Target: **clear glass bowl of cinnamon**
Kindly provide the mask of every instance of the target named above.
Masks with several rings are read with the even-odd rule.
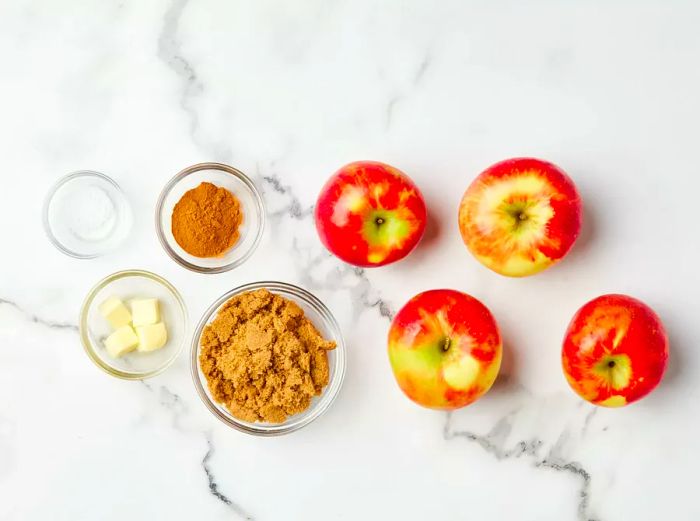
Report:
[[[265,222],[265,211],[262,196],[251,179],[234,167],[219,163],[200,163],[185,168],[173,177],[163,189],[157,202],[155,216],[158,238],[166,253],[181,266],[196,272],[210,274],[228,271],[244,263],[253,253],[261,240]]]
[[[308,425],[327,411],[335,400],[342,385],[346,366],[346,348],[339,325],[327,307],[316,297],[304,289],[284,282],[264,281],[243,285],[224,294],[205,311],[192,337],[191,358],[191,370],[196,390],[207,409],[222,422],[239,431],[256,436],[276,436],[290,433]],[[266,378],[265,384],[257,391],[249,387],[237,395],[232,387],[238,383],[224,379],[223,370],[210,364],[212,354],[226,364],[233,365],[232,371],[235,375],[243,372],[254,373],[260,370],[260,365],[278,365],[278,369],[299,362],[286,359],[278,342],[271,350],[273,360],[262,364],[266,350],[251,349],[252,356],[245,353],[251,346],[244,346],[241,351],[223,351],[220,338],[225,338],[228,344],[233,337],[243,338],[248,343],[257,341],[250,338],[255,328],[253,321],[238,320],[232,313],[250,314],[251,309],[260,310],[261,302],[253,303],[248,310],[241,307],[231,308],[239,297],[258,293],[262,290],[282,298],[282,303],[279,299],[270,307],[288,309],[284,302],[292,301],[292,309],[298,306],[303,314],[296,311],[296,318],[280,313],[271,319],[277,326],[260,329],[262,335],[275,334],[269,330],[280,327],[279,322],[294,322],[293,326],[306,329],[298,332],[302,337],[309,333],[309,326],[298,323],[308,320],[314,335],[318,334],[326,346],[327,364],[323,363],[323,385],[318,386],[312,397],[293,413],[277,419],[271,416],[270,421],[251,418],[231,403],[226,403],[224,395],[237,402],[243,394],[246,398],[244,408],[252,401],[251,393],[265,400],[285,399],[278,394],[270,398],[265,395],[275,383]],[[211,330],[218,320],[227,333],[219,337],[212,348],[211,336],[207,341],[207,332],[218,336],[221,331]],[[262,380],[258,379],[248,385],[260,386]],[[294,332],[286,332],[279,336],[293,336]],[[293,378],[294,369],[284,377]],[[240,355],[242,360],[230,359]],[[311,363],[311,373],[315,364]]]

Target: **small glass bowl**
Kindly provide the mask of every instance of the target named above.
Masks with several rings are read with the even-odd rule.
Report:
[[[161,373],[173,363],[182,350],[187,334],[188,320],[186,308],[181,296],[174,286],[160,276],[150,272],[141,270],[125,270],[110,275],[98,282],[89,292],[82,306],[79,323],[80,338],[87,354],[98,367],[112,376],[129,380],[147,379]],[[128,307],[128,301],[133,298],[158,298],[160,307],[160,314],[167,329],[168,339],[164,347],[150,353],[133,352],[116,359],[110,358],[104,346],[104,340],[113,330],[99,312],[98,306],[111,295],[120,298]]]
[[[94,258],[113,250],[127,237],[132,225],[132,214],[128,201],[117,183],[107,176],[98,172],[84,170],[68,174],[51,187],[45,199],[42,213],[44,229],[49,239],[55,247],[65,254],[75,258],[86,259]]]
[[[339,325],[327,307],[316,297],[304,289],[287,283],[271,281],[263,281],[240,286],[224,294],[207,309],[198,324],[192,339],[191,360],[192,375],[197,392],[207,408],[220,420],[231,427],[245,433],[264,437],[275,436],[291,433],[309,424],[324,413],[331,405],[337,396],[344,378],[346,363],[345,345]],[[199,362],[201,336],[206,325],[216,317],[220,308],[231,298],[237,295],[262,288],[293,301],[302,308],[306,316],[314,325],[325,339],[336,342],[336,349],[327,352],[330,372],[329,382],[320,395],[313,398],[310,407],[303,412],[287,418],[285,422],[278,424],[258,422],[254,423],[241,420],[233,416],[225,406],[215,401],[209,391],[206,378],[201,370]]]
[[[239,266],[251,256],[261,240],[265,221],[265,213],[263,199],[252,180],[235,168],[221,163],[200,163],[186,168],[173,177],[162,190],[157,203],[155,216],[158,239],[168,255],[180,265],[195,272],[210,274],[225,272]],[[243,221],[239,229],[240,236],[234,246],[220,257],[208,258],[200,258],[189,254],[182,249],[173,236],[171,222],[173,209],[185,192],[196,187],[203,182],[208,182],[227,189],[240,201],[243,215]]]

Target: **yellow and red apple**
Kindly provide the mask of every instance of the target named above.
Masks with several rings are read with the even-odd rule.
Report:
[[[565,376],[572,389],[584,399],[596,405],[611,407],[623,406],[644,397],[658,385],[666,368],[669,348],[667,336],[661,320],[651,308],[637,299],[625,295],[611,294],[595,298],[578,310],[567,329],[562,350],[562,363]]]
[[[417,186],[406,174],[389,165],[373,161],[358,161],[344,166],[329,179],[322,189],[315,207],[315,223],[321,241],[328,250],[345,262],[362,267],[382,266],[402,259],[414,249],[424,233],[427,214],[424,200]]]
[[[573,182],[564,171],[552,163],[532,158],[516,158],[503,161],[489,167],[474,180],[463,195],[459,210],[459,227],[466,246],[483,265],[500,274],[513,277],[520,277],[535,274],[549,267],[564,257],[571,248],[579,234],[582,220],[582,208],[581,199]]]
[[[472,403],[488,391],[498,375],[502,357],[502,345],[499,329],[491,313],[481,302],[467,294],[449,289],[438,289],[420,293],[407,302],[393,319],[388,337],[388,351],[391,365],[398,385],[408,398],[425,407],[447,410],[457,409]]]

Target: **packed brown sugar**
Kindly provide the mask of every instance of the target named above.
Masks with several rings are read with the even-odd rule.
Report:
[[[213,398],[227,407],[234,416],[245,421],[279,423],[284,422],[287,417],[307,410],[313,397],[320,394],[329,381],[329,368],[327,351],[336,348],[335,342],[325,340],[297,304],[265,289],[259,289],[233,297],[221,308],[216,317],[204,330],[201,341],[200,364]]]

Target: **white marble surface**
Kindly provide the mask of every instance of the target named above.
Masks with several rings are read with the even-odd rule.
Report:
[[[700,507],[695,496],[700,451],[698,321],[698,122],[700,118],[700,7],[694,2],[504,2],[335,1],[251,2],[217,0],[97,1],[6,0],[0,3],[0,138],[2,145],[0,219],[0,520],[158,519],[354,520],[361,519],[478,519],[584,521],[699,519]],[[75,326],[82,298],[91,285],[109,272],[132,267],[148,268],[171,280],[185,296],[193,324],[208,304],[234,286],[253,280],[278,279],[304,285],[328,304],[343,327],[349,345],[349,368],[339,399],[325,416],[296,434],[276,439],[258,439],[230,430],[205,411],[194,391],[185,354],[168,373],[143,383],[119,381],[99,372],[82,352]],[[533,154],[561,164],[578,183],[587,211],[584,235],[564,262],[547,272],[524,280],[509,280],[481,268],[462,245],[456,226],[457,201],[471,178],[499,158]],[[506,340],[505,366],[495,388],[477,404],[449,415],[419,408],[403,397],[393,381],[384,346],[389,317],[414,292],[435,287],[453,287],[480,297],[496,315]],[[257,254],[242,268],[219,276],[196,275],[174,265],[156,242],[152,214],[158,192],[167,179],[186,165],[207,160],[228,162],[251,174],[265,193],[270,225]],[[560,341],[570,316],[586,299],[610,291],[626,292],[648,301],[666,322],[672,344],[670,369],[658,390],[644,401],[621,410],[593,409],[570,392],[559,367]],[[425,240],[405,262],[372,271],[355,270],[331,258],[318,242],[309,212],[322,181],[343,163],[363,158],[387,161],[409,173],[424,191],[432,220]],[[85,167],[106,172],[120,182],[133,203],[137,226],[127,247],[98,260],[80,262],[61,255],[44,237],[39,213],[45,189],[62,174]]]

